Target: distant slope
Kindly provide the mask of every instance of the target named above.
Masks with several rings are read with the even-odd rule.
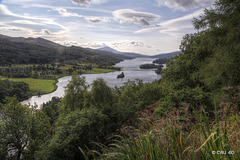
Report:
[[[3,35],[0,35],[0,65],[23,64],[42,64],[54,62],[58,62],[72,60],[76,60],[82,63],[92,63],[100,65],[112,65],[123,60],[128,57],[121,56],[115,56],[115,54],[106,54],[96,51],[91,51],[81,47],[72,46],[70,47],[63,46],[47,40],[42,38],[31,38],[15,37],[11,37]]]
[[[98,48],[97,50],[105,51],[113,53],[118,54],[131,58],[136,58],[145,57],[149,57],[147,55],[143,55],[138,53],[125,52],[121,52],[114,49],[110,47],[106,46],[107,47]]]
[[[168,53],[159,54],[151,56],[149,57],[156,58],[166,58],[173,57],[173,56],[183,53],[180,51],[177,51]]]
[[[99,48],[96,50],[106,51],[107,52],[111,52],[116,54],[120,54],[121,52],[114,49],[110,47],[106,46],[106,47]]]
[[[86,48],[88,50],[95,53],[99,53],[104,55],[113,56],[117,58],[124,59],[132,59],[130,57],[119,54],[114,53],[109,51],[100,50],[96,49]]]

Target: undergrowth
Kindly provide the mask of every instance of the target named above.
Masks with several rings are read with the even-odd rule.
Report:
[[[235,160],[240,159],[240,117],[238,113],[237,115],[232,107],[225,106],[217,110],[217,106],[215,105],[214,119],[209,119],[209,114],[203,109],[197,110],[193,108],[191,109],[191,113],[188,113],[189,107],[182,110],[173,109],[166,117],[162,117],[161,120],[154,121],[154,124],[138,137],[129,137],[115,136],[111,142],[111,143],[106,146],[102,144],[97,144],[101,149],[101,151],[91,150],[88,149],[84,151],[80,148],[85,157],[85,160],[91,159],[108,160],[156,160],[160,159],[183,160],[190,160],[188,159],[196,160],[200,159],[217,160]]]

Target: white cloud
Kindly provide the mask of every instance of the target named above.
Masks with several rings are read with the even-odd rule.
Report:
[[[181,10],[189,10],[202,7],[207,6],[213,4],[213,2],[216,0],[158,0],[156,1],[160,4],[158,5],[164,5],[170,8]]]
[[[64,8],[57,8],[53,10],[59,11],[57,12],[64,17],[83,17],[83,16],[76,13],[73,13],[69,12]]]
[[[110,46],[117,47],[124,45],[126,46],[133,47],[143,47],[152,48],[152,46],[145,43],[146,42],[141,41],[137,41],[131,40],[133,41],[128,40],[126,41],[122,41],[114,42],[110,43]]]
[[[72,0],[73,3],[83,5],[97,4],[104,3],[107,1],[105,0]]]
[[[139,12],[129,9],[120,9],[122,10],[117,10],[112,13],[115,18],[115,19],[119,20],[120,23],[137,24],[146,25],[150,25],[151,22],[153,22],[157,21],[160,17],[160,16],[155,14],[144,12]]]
[[[55,33],[61,33],[67,31],[67,29],[63,26],[60,24],[53,21],[52,19],[48,18],[42,18],[34,17],[23,15],[19,15],[12,12],[4,5],[0,4],[0,15],[1,19],[0,23],[3,27],[10,26],[18,28],[24,28],[26,32],[26,30],[27,30],[32,33],[35,32],[35,33],[39,33],[39,29],[40,30],[43,28],[50,30]]]
[[[104,43],[98,42],[100,43],[96,42],[91,42],[87,43],[81,44],[82,47],[87,48],[97,49],[98,48],[106,47],[107,45]]]
[[[111,21],[110,20],[110,18],[106,17],[85,17],[83,18],[89,22],[94,23],[103,23]]]
[[[41,23],[37,23],[30,20],[16,20],[12,22],[22,24],[37,25],[45,25]]]
[[[65,41],[60,43],[63,45],[68,46],[79,46],[79,43],[75,41]]]
[[[64,6],[65,9],[77,10],[86,11],[94,12],[99,13],[97,12],[104,13],[112,13],[112,11],[99,8],[91,8],[83,6],[84,7],[74,6],[76,7],[70,6]],[[40,8],[48,8],[54,10],[57,8],[62,8],[62,6],[51,5],[37,4],[24,4],[24,7],[27,8],[35,7]],[[49,13],[52,10],[48,10]]]
[[[4,30],[17,31],[21,31],[25,30],[22,28],[11,26],[3,26],[5,27],[0,27],[0,30]]]
[[[46,29],[43,29],[39,32],[42,34],[47,35],[51,35],[52,34],[50,30]]]
[[[164,22],[160,23],[159,23],[154,27],[142,29],[135,32],[136,33],[146,33],[155,31],[159,31],[161,33],[167,34],[171,36],[175,36],[180,37],[187,33],[194,31],[193,29],[192,20],[195,17],[197,17],[203,13],[203,8],[192,13],[179,18],[168,20]]]

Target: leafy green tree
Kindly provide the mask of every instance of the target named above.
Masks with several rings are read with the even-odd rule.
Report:
[[[86,82],[85,77],[81,77],[73,74],[72,79],[67,86],[65,93],[66,92],[65,98],[64,96],[63,101],[63,105],[65,110],[70,110],[72,111],[76,109],[82,109],[84,105],[84,98],[86,93],[89,86]]]
[[[91,91],[93,103],[96,107],[101,108],[105,107],[103,106],[107,106],[109,107],[113,105],[113,94],[111,88],[107,86],[106,82],[101,78],[99,78],[93,81]]]
[[[9,157],[13,157],[18,160],[19,160],[23,154],[23,153],[27,146],[30,138],[31,124],[31,114],[30,110],[28,106],[24,106],[19,103],[16,98],[6,98],[5,105],[1,105],[0,115],[1,115],[2,134],[4,135],[4,142],[3,142],[9,154],[11,152],[16,153]]]
[[[45,142],[49,141],[51,136],[52,129],[50,123],[50,117],[47,116],[42,110],[38,110],[32,109],[32,111],[31,124],[30,122],[31,127],[29,137],[29,141],[27,146],[23,154],[23,159],[27,160],[32,159],[34,160],[35,158],[35,154],[40,150],[42,145],[45,145]]]
[[[3,102],[3,101],[5,98],[9,96],[10,97],[16,96],[16,98],[20,101],[24,100],[30,97],[31,95],[30,88],[29,90],[29,85],[27,83],[21,82],[14,82],[7,80],[0,80],[0,102],[4,103]]]
[[[77,110],[61,116],[58,122],[58,126],[55,131],[55,133],[49,144],[42,146],[42,148],[36,155],[36,160],[62,160],[71,159],[78,160],[83,159],[82,153],[80,151],[78,147],[85,148],[85,145],[92,149],[97,146],[90,142],[103,142],[106,132],[105,127],[107,116],[103,114],[96,108],[92,107],[88,108],[85,108],[81,110]]]
[[[43,104],[42,110],[50,119],[50,124],[52,125],[56,122],[59,115],[59,110],[61,103],[60,105],[61,100],[60,102],[61,99],[57,97],[53,97],[51,101],[48,102]]]
[[[206,85],[211,88],[218,88],[227,85],[238,85],[240,82],[240,73],[239,69],[240,65],[240,59],[239,55],[240,45],[240,38],[239,40],[240,35],[239,31],[240,19],[239,15],[240,13],[240,4],[238,0],[219,0],[215,2],[214,8],[206,9],[203,15],[201,15],[199,19],[194,19],[194,27],[198,30],[205,33],[208,37],[207,42],[211,44],[214,44],[213,48],[214,56],[211,57],[204,63],[205,67],[201,68],[200,72],[200,76],[203,80]]]

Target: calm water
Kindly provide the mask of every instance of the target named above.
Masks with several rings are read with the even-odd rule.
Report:
[[[135,58],[137,59],[129,60],[125,60],[121,62],[116,64],[115,66],[120,67],[125,67],[121,69],[123,70],[121,71],[117,71],[108,73],[98,74],[84,74],[80,76],[86,76],[86,80],[88,84],[91,84],[94,79],[99,78],[103,78],[107,83],[109,87],[119,86],[123,85],[123,83],[128,81],[128,79],[130,80],[134,80],[138,78],[143,80],[144,83],[152,82],[161,78],[161,76],[156,74],[153,70],[154,69],[140,69],[139,67],[141,64],[150,63],[155,59],[151,58]],[[29,99],[22,102],[22,104],[27,104],[34,105],[35,103],[39,106],[44,103],[49,101],[54,97],[63,97],[65,94],[64,90],[68,83],[71,79],[71,76],[68,76],[58,79],[57,87],[58,86],[57,90],[49,94],[46,94],[39,97],[40,96],[34,96]],[[117,79],[116,76],[122,72],[124,72],[125,76],[125,77],[121,79]]]

